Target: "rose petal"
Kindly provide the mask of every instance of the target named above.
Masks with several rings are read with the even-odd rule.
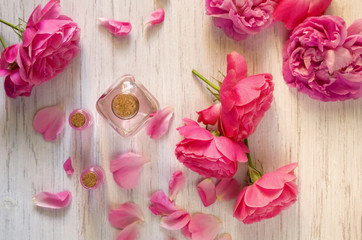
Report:
[[[140,229],[140,224],[137,222],[134,223],[124,228],[117,237],[116,240],[135,240],[137,237],[139,233]]]
[[[72,176],[74,172],[74,170],[72,166],[71,157],[70,157],[64,162],[63,167],[66,172],[67,175]]]
[[[232,240],[232,238],[230,234],[226,233],[224,234],[223,234],[217,239],[220,240]]]
[[[216,201],[216,194],[215,185],[212,180],[213,179],[207,178],[206,178],[197,185],[197,189],[199,193],[201,199],[205,207],[206,207],[212,204]]]
[[[241,189],[241,187],[239,183],[233,178],[226,178],[224,179],[223,179],[217,184],[216,189],[216,195],[218,200],[221,201],[227,201],[236,198]]]
[[[138,154],[131,152],[123,154],[111,161],[110,170],[113,174],[114,179],[119,186],[125,189],[131,189],[137,186],[142,168],[144,164],[148,162],[144,157]]]
[[[178,210],[178,209],[174,203],[170,201],[170,200],[162,190],[159,190],[152,194],[151,198],[150,199],[151,204],[149,207],[150,210],[156,215],[168,215]]]
[[[178,171],[174,172],[170,181],[169,182],[169,193],[168,195],[170,200],[173,201],[174,201],[179,191],[181,190],[185,183],[185,177],[181,171]]]
[[[70,191],[63,191],[65,192],[60,192],[55,194],[47,192],[42,192],[34,196],[33,199],[34,204],[40,207],[56,209],[60,209],[65,207],[69,205],[72,199],[72,195]]]
[[[158,24],[164,21],[164,17],[165,13],[163,8],[160,8],[151,13],[151,15],[149,16],[144,24],[145,25],[150,24],[152,26],[156,24]]]
[[[116,36],[123,36],[127,35],[131,32],[132,28],[131,23],[127,22],[123,22],[105,18],[98,18],[102,26],[103,26],[110,32]]]
[[[246,77],[247,71],[247,66],[245,58],[242,55],[235,51],[234,51],[227,55],[227,72],[228,72],[232,69],[235,71],[237,80],[238,79],[242,79]]]
[[[65,114],[63,110],[60,106],[50,106],[52,107],[48,107],[44,108],[37,112],[34,118],[33,123],[34,130],[42,134],[44,139],[47,141],[51,141],[56,139],[57,135],[62,132],[63,129],[65,124]]]
[[[361,35],[362,33],[362,18],[355,20],[348,28],[347,30],[348,34],[348,36],[353,35]]]
[[[219,219],[212,215],[198,213],[198,214],[193,215],[191,219],[189,224],[189,228],[188,228],[192,235],[192,239],[195,240],[214,240],[221,228],[221,222]]]
[[[188,239],[192,239],[192,235],[190,231],[189,230],[189,222],[188,224],[184,226],[181,230],[182,234]]]
[[[116,209],[112,209],[109,211],[108,218],[111,225],[117,228],[122,229],[135,222],[143,222],[145,221],[144,216],[140,208],[134,203],[130,202],[126,202]]]
[[[280,21],[284,22],[285,25],[288,30],[293,29],[307,17],[308,10],[310,2],[309,0],[291,0],[281,0],[277,6],[273,14],[274,19]],[[293,11],[293,14],[290,14],[291,10],[294,10],[292,9],[297,9],[297,11]]]
[[[147,127],[147,135],[151,137],[153,139],[157,139],[163,136],[169,129],[170,122],[173,116],[174,111],[175,110],[171,107],[168,106],[157,112],[153,118],[150,121]]]
[[[197,121],[199,122],[203,122],[206,125],[211,124],[209,125],[213,125],[216,124],[218,119],[219,119],[220,115],[221,103],[218,103],[213,105],[208,108],[198,112],[197,113],[199,116]]]
[[[180,210],[181,211],[177,211],[169,215],[163,216],[161,219],[160,226],[166,229],[171,230],[177,230],[181,229],[188,224],[190,220],[190,216],[187,212]]]

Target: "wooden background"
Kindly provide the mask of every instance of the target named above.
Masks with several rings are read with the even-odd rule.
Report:
[[[212,24],[212,19],[204,14],[204,0],[158,0],[153,1],[137,0],[62,0],[62,13],[73,18],[81,29],[81,53],[64,72],[55,79],[34,89],[32,96],[28,98],[8,99],[1,87],[0,110],[0,154],[0,239],[8,240],[17,239],[47,240],[54,239],[115,239],[119,231],[110,225],[107,218],[109,209],[114,208],[127,201],[133,201],[142,206],[146,219],[138,239],[167,239],[167,236],[184,239],[179,232],[164,231],[159,226],[159,217],[153,216],[147,207],[150,194],[159,188],[167,192],[169,178],[174,170],[183,170],[187,178],[187,185],[179,194],[177,204],[192,212],[212,213],[223,221],[223,232],[230,233],[234,240],[347,239],[362,239],[362,126],[362,100],[328,103],[316,101],[287,87],[281,74],[282,62],[282,47],[288,33],[280,23],[254,37],[240,42],[234,42]],[[248,74],[270,73],[274,76],[275,96],[272,106],[260,124],[255,134],[250,137],[250,147],[253,158],[262,162],[266,171],[271,171],[283,165],[298,161],[300,166],[296,169],[300,191],[299,200],[289,209],[273,219],[250,225],[244,225],[232,217],[234,202],[217,203],[207,208],[203,207],[195,186],[201,177],[182,166],[174,156],[175,144],[182,139],[175,129],[182,124],[181,117],[198,118],[195,112],[212,104],[212,98],[200,81],[191,75],[192,67],[209,78],[213,76],[219,78],[218,70],[226,71],[226,55],[234,50],[244,55],[248,64]],[[175,116],[168,135],[156,141],[147,137],[144,130],[131,139],[125,139],[117,135],[95,111],[96,99],[121,75],[131,73],[156,96],[162,106],[169,105],[175,107]],[[76,132],[67,125],[64,131],[55,142],[45,142],[40,134],[35,133],[32,126],[33,115],[43,107],[58,104],[63,105],[67,115],[75,108],[83,107],[91,110],[95,117],[94,127],[85,132]],[[139,185],[134,190],[126,191],[116,185],[109,170],[110,159],[129,150],[142,154],[152,161],[143,168]],[[57,192],[70,189],[74,199],[68,208],[56,211],[33,207],[32,196],[41,191]],[[0,0],[0,18],[16,23],[19,17],[26,20],[39,1],[44,5],[47,0]],[[106,171],[106,182],[98,191],[88,191],[83,189],[78,180],[82,169],[91,164],[100,164]],[[361,0],[334,0],[326,13],[341,16],[349,26],[356,19],[362,17]],[[97,23],[97,17],[107,17],[131,22],[134,28],[128,37],[115,38]],[[166,15],[164,23],[144,30],[142,24],[154,8],[165,7]],[[16,35],[7,27],[1,24],[0,32],[7,46],[18,42]],[[61,165],[70,155],[73,159],[75,174],[68,178]],[[246,167],[241,164],[236,178],[241,182],[245,180]]]

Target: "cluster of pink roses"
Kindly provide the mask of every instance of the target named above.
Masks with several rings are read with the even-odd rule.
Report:
[[[244,188],[240,193],[235,206],[234,216],[245,223],[251,223],[275,216],[295,202],[299,190],[295,182],[296,178],[293,171],[297,164],[291,164],[270,173],[263,174],[253,166],[247,145],[247,137],[253,134],[265,113],[270,108],[273,97],[274,86],[271,74],[260,74],[247,77],[247,66],[244,57],[235,51],[227,56],[227,74],[219,87],[213,84],[195,71],[192,71],[218,93],[213,93],[220,102],[198,113],[198,121],[207,125],[216,125],[217,131],[210,131],[201,127],[198,123],[189,119],[184,119],[185,125],[178,128],[179,133],[185,138],[176,145],[175,156],[187,167],[205,177],[213,177],[221,179],[232,178],[238,169],[238,162],[249,162],[249,181],[251,185]],[[211,188],[207,186],[199,187],[204,204],[209,205],[215,201],[215,188],[211,183]],[[211,196],[209,202],[207,195]]]
[[[22,35],[23,41],[8,47],[1,53],[0,64],[0,75],[5,77],[4,87],[7,95],[12,98],[16,98],[19,96],[30,96],[33,87],[39,85],[52,79],[64,70],[70,62],[79,52],[80,48],[78,45],[80,38],[80,30],[75,22],[68,17],[60,14],[60,0],[50,0],[43,9],[38,5],[29,18],[25,30],[18,28]]]
[[[205,0],[206,14],[213,16],[215,26],[223,28],[226,34],[235,40],[241,40],[256,34],[272,25],[275,20],[282,21],[288,30],[294,29],[284,47],[283,54],[283,75],[288,86],[295,88],[315,99],[323,101],[342,101],[350,99],[357,99],[362,97],[362,69],[361,65],[362,33],[362,19],[357,20],[347,29],[344,20],[335,16],[321,16],[333,1],[329,0],[245,0],[241,1],[233,0]]]

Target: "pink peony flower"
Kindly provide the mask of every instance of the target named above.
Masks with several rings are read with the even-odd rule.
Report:
[[[206,14],[215,17],[214,22],[214,26],[224,29],[226,35],[237,41],[245,39],[250,35],[254,35],[271,26],[273,22],[273,13],[277,5],[278,0],[242,0],[244,1],[236,0],[205,0]]]
[[[33,12],[28,20],[26,28],[23,34],[23,42],[14,45],[7,48],[1,58],[0,63],[0,75],[5,77],[4,87],[6,92],[9,97],[15,98],[19,96],[30,96],[33,85],[39,85],[52,79],[64,70],[72,59],[77,55],[80,49],[78,45],[80,37],[80,30],[75,22],[68,17],[60,14],[60,0],[51,0],[42,10],[39,4]]]
[[[277,20],[282,21],[285,25],[287,29],[292,29],[302,22],[308,17],[322,15],[329,6],[332,0],[280,0],[273,14],[274,19]]]
[[[296,177],[293,172],[297,165],[297,163],[293,163],[280,168],[273,172],[267,173],[263,175],[251,185],[242,189],[237,199],[234,210],[234,217],[246,224],[257,222],[263,219],[271,218],[279,214],[283,210],[291,206],[296,200],[298,192],[298,187],[295,182],[296,181]]]
[[[347,29],[344,20],[338,17],[325,15],[320,17],[311,17],[295,28],[284,47],[283,54],[283,76],[289,87],[297,88],[301,92],[305,93],[314,99],[325,101],[343,101],[349,99],[359,99],[362,95],[362,24],[361,19],[356,21]]]
[[[246,162],[247,160],[246,153],[248,150],[244,143],[240,142],[236,142],[228,138],[222,136],[220,137],[215,136],[205,129],[200,127],[195,121],[188,119],[183,119],[185,126],[177,128],[178,132],[186,138],[176,145],[175,155],[179,161],[192,170],[206,177],[225,178],[231,177],[236,173],[238,166],[238,162]]]

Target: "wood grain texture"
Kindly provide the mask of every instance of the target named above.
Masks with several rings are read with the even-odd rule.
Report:
[[[17,239],[60,239],[115,239],[119,231],[111,227],[107,218],[108,211],[127,201],[134,201],[142,207],[146,217],[139,239],[164,239],[168,236],[184,239],[179,232],[163,231],[159,226],[159,217],[153,216],[148,209],[148,200],[152,192],[158,189],[167,191],[169,178],[174,170],[183,170],[187,178],[187,185],[179,194],[177,204],[192,212],[202,212],[214,214],[224,222],[222,232],[228,232],[237,240],[345,239],[350,240],[362,239],[362,126],[362,100],[331,103],[317,102],[287,87],[281,74],[282,62],[282,47],[288,33],[280,23],[254,37],[240,42],[234,42],[212,24],[212,19],[204,14],[204,0],[158,0],[153,1],[137,0],[62,0],[62,13],[72,17],[81,27],[81,53],[64,72],[55,79],[34,89],[32,96],[28,98],[8,99],[1,87],[0,110],[0,154],[0,239],[8,240]],[[296,161],[300,163],[296,171],[300,193],[297,203],[273,219],[250,225],[244,225],[232,217],[233,202],[217,203],[205,209],[197,194],[196,185],[201,177],[182,166],[174,157],[174,146],[181,138],[174,128],[181,125],[182,116],[196,119],[196,112],[212,104],[212,99],[202,83],[191,75],[191,69],[195,68],[207,77],[220,77],[217,70],[226,71],[226,55],[234,50],[242,53],[248,62],[248,74],[254,74],[267,72],[273,74],[275,83],[275,100],[253,136],[249,139],[252,156],[263,163],[266,171],[271,171],[285,164]],[[169,105],[175,107],[175,116],[169,134],[160,140],[150,140],[143,131],[129,139],[120,138],[95,111],[95,104],[97,99],[117,77],[130,72],[155,95],[162,106]],[[38,108],[61,103],[68,115],[74,108],[83,107],[90,109],[96,118],[94,128],[77,133],[68,126],[56,142],[45,142],[41,135],[35,133],[32,126],[32,119]],[[109,167],[110,160],[118,154],[130,150],[140,153],[152,161],[143,168],[139,186],[133,190],[127,191],[120,189],[113,180]],[[67,189],[73,193],[73,200],[69,208],[58,211],[35,208],[31,200],[32,196],[41,191],[61,191]],[[39,1],[44,5],[47,0],[1,0],[0,5],[0,18],[16,23],[19,17],[27,19]],[[106,182],[99,190],[90,192],[82,188],[78,180],[82,169],[91,164],[100,164],[106,171]],[[360,0],[334,0],[326,13],[343,17],[348,25],[355,19],[362,17],[362,6]],[[131,22],[134,28],[129,36],[122,38],[115,38],[97,23],[96,17],[107,17]],[[157,7],[165,8],[166,16],[163,24],[147,29],[141,28],[145,18]],[[16,35],[2,24],[0,32],[7,45],[18,42]],[[73,159],[75,174],[68,178],[61,165],[70,155]],[[246,167],[241,165],[236,177],[241,182],[245,179]]]

